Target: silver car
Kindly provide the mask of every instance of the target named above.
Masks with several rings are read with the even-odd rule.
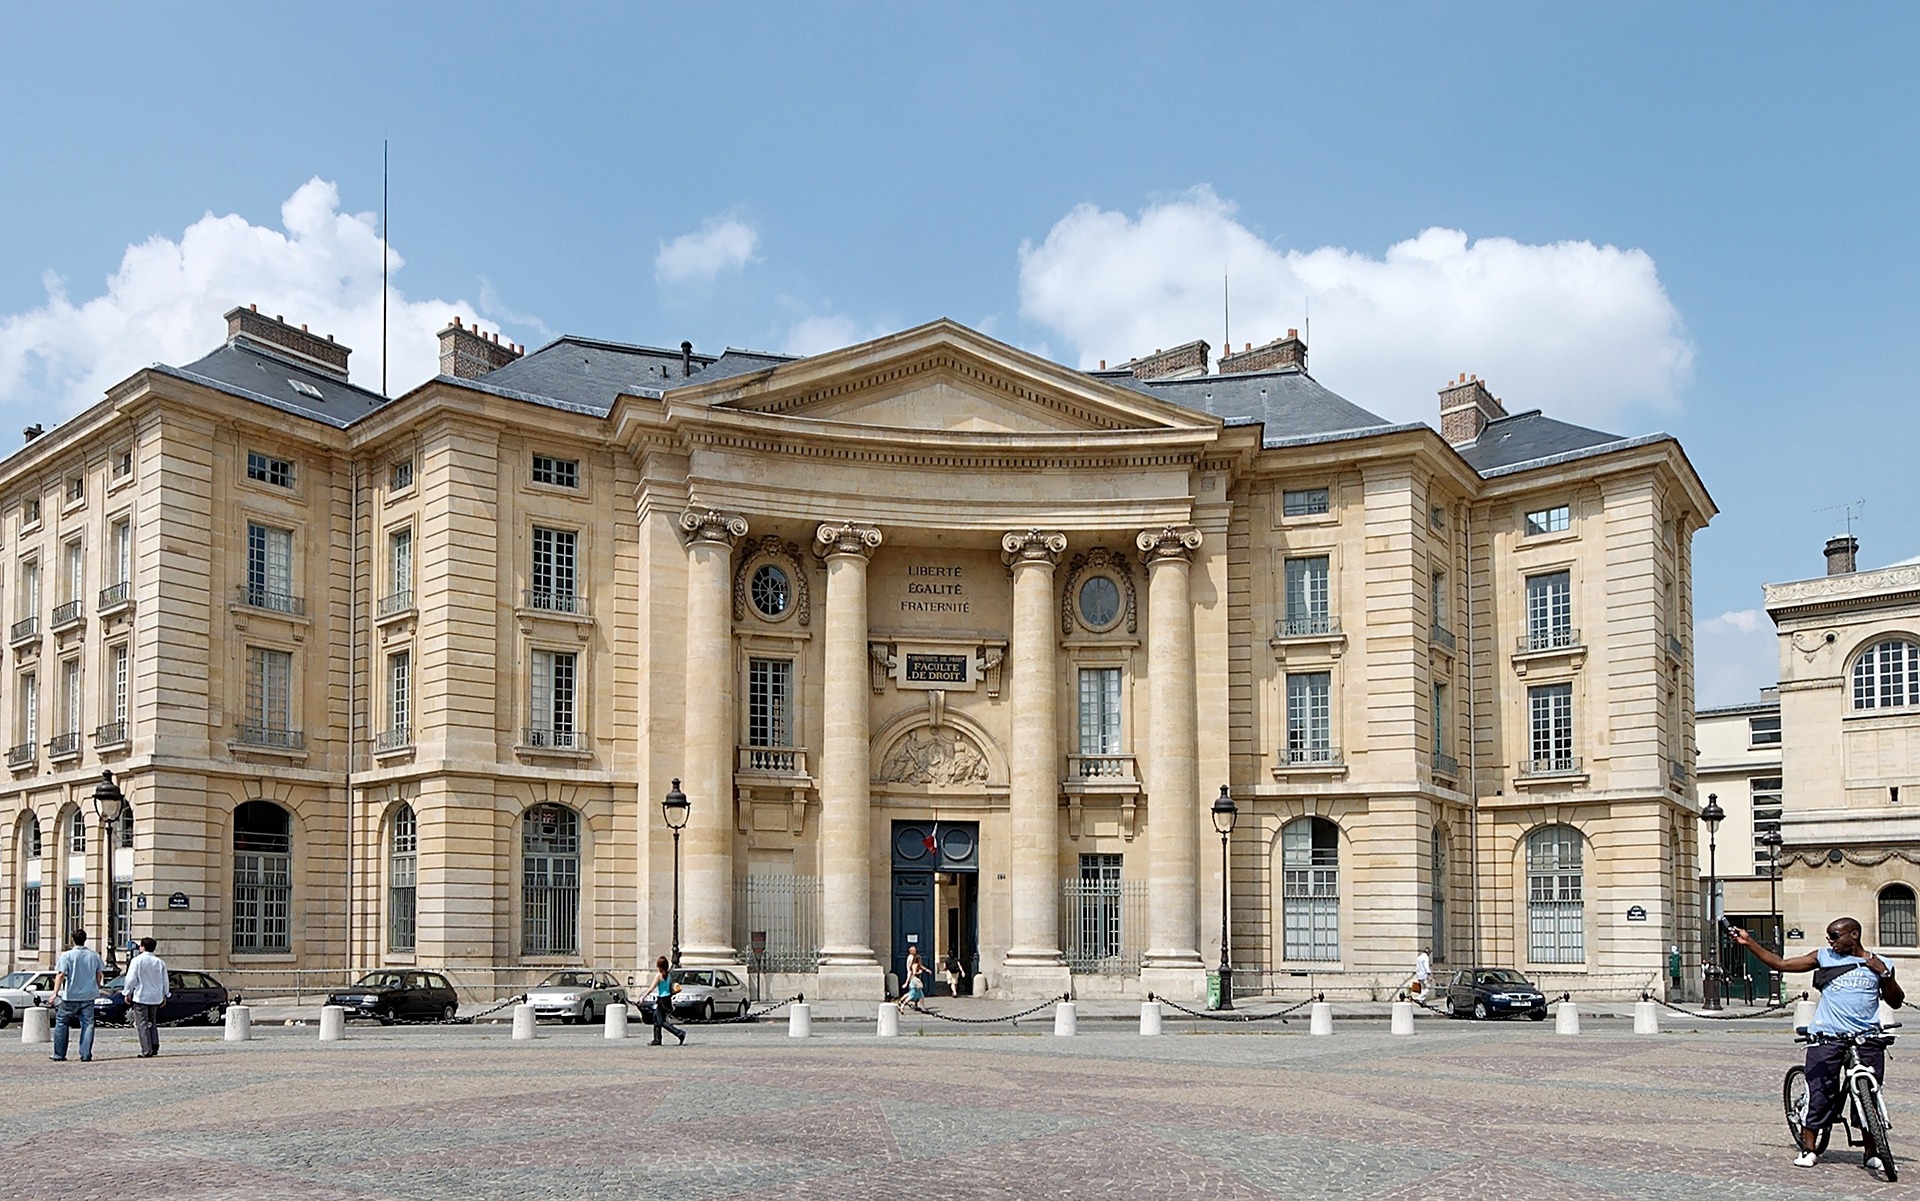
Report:
[[[745,1017],[749,1009],[748,989],[737,973],[724,969],[680,968],[670,970],[670,980],[680,989],[672,995],[672,1011],[675,1015],[691,1016],[710,1021],[718,1017]],[[649,996],[642,999],[641,1017],[643,1021],[651,1023],[653,999]]]
[[[609,1005],[628,1002],[628,992],[610,973],[585,969],[565,969],[553,972],[527,993],[527,1001],[534,1006],[536,1018],[557,1017],[567,1023],[589,1023],[605,1014]]]

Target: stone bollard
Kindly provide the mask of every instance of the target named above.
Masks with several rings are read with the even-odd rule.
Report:
[[[801,1039],[810,1037],[811,1025],[810,1006],[804,1002],[796,1002],[789,1008],[789,1037]]]
[[[1077,1032],[1077,1007],[1073,1001],[1062,1001],[1056,1005],[1054,1020],[1054,1036],[1075,1036]]]
[[[1162,1026],[1163,1015],[1158,1000],[1146,1000],[1141,1004],[1139,1032],[1141,1036],[1158,1036],[1163,1033]]]
[[[1580,1033],[1580,1021],[1576,1003],[1566,999],[1557,1006],[1555,1017],[1557,1035],[1576,1035]]]
[[[1659,1034],[1658,1006],[1655,1002],[1647,1000],[1635,1003],[1634,1018],[1634,1034]]]
[[[628,1006],[624,1003],[616,1002],[609,1004],[605,1016],[604,1038],[611,1040],[624,1039],[628,1037]]]
[[[896,1005],[884,1002],[878,1005],[877,1016],[877,1028],[876,1037],[898,1037],[900,1012]]]
[[[525,1002],[514,1005],[513,1011],[511,1039],[517,1041],[534,1040],[537,1036],[537,1021],[535,1007]]]
[[[319,1041],[343,1041],[346,1036],[345,1008],[338,1006],[329,1005],[322,1008],[319,1030]]]
[[[1394,1035],[1412,1035],[1414,1031],[1414,1004],[1409,1001],[1397,1001],[1392,1004],[1390,1028],[1390,1033]]]
[[[1805,1028],[1811,1024],[1817,1008],[1817,1002],[1810,1000],[1801,1000],[1796,1003],[1793,1022],[1795,1029]]]
[[[225,1017],[224,1042],[244,1042],[250,1040],[251,1034],[250,1007],[238,1004],[227,1006]]]
[[[1312,1004],[1310,1008],[1310,1035],[1321,1036],[1330,1036],[1333,1032],[1332,1007],[1330,1003],[1319,1001]]]
[[[51,1041],[52,1012],[49,1007],[35,1006],[22,1011],[22,1023],[21,1040],[23,1044],[47,1043]]]

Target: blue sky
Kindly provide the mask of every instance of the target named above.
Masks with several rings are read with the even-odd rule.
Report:
[[[457,312],[532,346],[561,331],[658,344],[814,350],[945,315],[1072,364],[1092,366],[1201,336],[1220,345],[1219,278],[1233,275],[1235,342],[1267,340],[1310,315],[1315,377],[1377,413],[1430,419],[1443,380],[1475,371],[1509,404],[1625,433],[1675,432],[1724,512],[1695,543],[1700,701],[1734,703],[1774,676],[1760,583],[1820,574],[1820,547],[1856,500],[1864,566],[1920,555],[1911,352],[1917,315],[1920,18],[1911,6],[1431,5],[813,5],[799,22],[788,5],[456,7],[210,5],[160,16],[144,7],[41,6],[12,14],[0,58],[0,403],[23,424],[75,411],[142,362],[187,360],[218,343],[227,306],[252,301],[353,344],[356,380],[379,386],[377,212],[383,137],[392,151],[393,391],[430,371],[431,332]]]

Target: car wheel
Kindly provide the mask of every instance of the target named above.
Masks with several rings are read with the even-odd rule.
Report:
[[[1547,1015],[1545,1008],[1529,1011],[1529,1019],[1535,1021],[1543,1021]]]
[[[11,1022],[14,1016],[12,1007],[4,1002],[0,1002],[0,1029],[6,1028]]]
[[[749,1012],[749,1004],[746,1000],[742,1000],[739,1005],[738,1014],[738,1019],[744,1021],[748,1018]]]
[[[705,1001],[701,1011],[701,1019],[706,1022],[711,1022],[715,1019],[716,1013],[713,1000],[710,998]]]
[[[1473,1006],[1472,1015],[1475,1020],[1488,1020],[1491,1016],[1491,1011],[1487,1002],[1483,999],[1476,999]]]
[[[393,1006],[389,1005],[378,1011],[377,1017],[382,1025],[390,1025],[394,1024],[397,1018],[397,1014]]]
[[[457,1011],[457,1005],[450,1003],[443,1006],[441,1012],[441,1022],[454,1022]]]
[[[583,1004],[582,1010],[579,1021],[584,1025],[591,1025],[595,1020],[595,1010],[593,1005],[590,1001]]]

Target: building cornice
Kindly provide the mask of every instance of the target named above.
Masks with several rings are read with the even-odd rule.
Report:
[[[1904,564],[1874,570],[1775,584],[1763,584],[1765,606],[1777,623],[1784,617],[1870,606],[1879,607],[1894,603],[1920,601],[1920,564]]]

